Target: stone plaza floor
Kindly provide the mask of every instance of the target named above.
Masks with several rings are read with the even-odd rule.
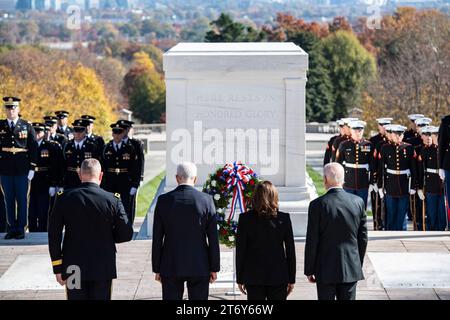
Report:
[[[450,232],[379,232],[370,231],[368,253],[365,258],[364,269],[366,279],[358,283],[357,300],[405,300],[418,299],[434,300],[438,299],[450,300]],[[9,299],[65,299],[65,291],[56,285],[50,272],[50,263],[46,244],[39,245],[0,245],[0,300]],[[151,267],[151,240],[139,240],[118,245],[118,278],[113,283],[113,299],[156,300],[161,299],[161,288],[159,283],[155,282]],[[297,264],[297,281],[295,289],[289,299],[309,300],[316,299],[315,286],[307,282],[303,274],[304,239],[299,237],[296,242]],[[211,288],[210,299],[229,300],[246,298],[242,295],[237,297],[226,295],[228,288]],[[230,249],[222,248],[224,255],[230,255]]]

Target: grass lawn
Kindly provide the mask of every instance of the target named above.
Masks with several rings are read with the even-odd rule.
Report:
[[[318,195],[320,196],[326,193],[325,187],[324,187],[323,183],[323,179],[321,175],[310,166],[308,164],[306,167],[307,172],[311,179],[312,179],[317,191]]]
[[[165,175],[165,171],[156,177],[152,179],[152,180],[148,182],[142,187],[139,190],[137,201],[136,216],[141,217],[145,216],[152,201],[154,197],[161,182]]]
[[[306,168],[308,174],[311,178],[312,179],[317,191],[318,195],[320,196],[326,193],[325,187],[324,187],[323,183],[323,179],[321,175],[310,166],[307,165]],[[367,216],[372,216],[372,212],[371,210],[367,210],[366,212]]]

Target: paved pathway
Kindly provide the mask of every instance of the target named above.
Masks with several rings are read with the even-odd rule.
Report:
[[[161,299],[161,291],[159,283],[154,281],[150,263],[151,240],[142,240],[118,245],[118,279],[114,280],[113,299]],[[445,255],[450,255],[450,233],[426,234],[419,232],[370,232],[369,253],[391,252],[404,253],[441,253]],[[364,266],[366,280],[359,282],[357,299],[430,299],[434,300],[439,299],[450,300],[450,288],[384,288],[379,276],[373,266],[369,257],[366,256]],[[26,255],[47,254],[47,248],[44,244],[34,246],[0,246],[0,276],[4,274],[19,255]],[[296,242],[297,262],[297,282],[295,290],[290,299],[299,299],[303,300],[316,299],[315,286],[308,283],[302,274],[303,266],[304,242],[300,239]],[[19,291],[0,291],[0,299],[65,299],[65,294],[63,290],[23,290]],[[212,289],[210,293],[210,299],[234,299],[234,297],[226,296],[227,289]],[[223,253],[230,250],[222,248]],[[241,295],[235,299],[244,299]]]

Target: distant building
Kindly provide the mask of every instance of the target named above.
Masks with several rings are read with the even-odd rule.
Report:
[[[16,4],[16,9],[19,10],[30,10],[34,8],[32,0],[18,0]]]
[[[0,10],[11,11],[15,9],[16,7],[16,0],[0,0]]]
[[[34,0],[34,9],[42,11],[47,10],[49,10],[51,5],[50,4],[50,0]]]
[[[100,0],[85,0],[84,6],[85,10],[94,9],[99,9],[100,7]]]
[[[57,11],[61,10],[61,4],[62,4],[61,0],[50,0],[50,8],[56,11]]]

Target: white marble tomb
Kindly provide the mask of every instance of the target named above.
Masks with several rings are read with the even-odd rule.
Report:
[[[198,165],[198,187],[202,186],[208,174],[227,162],[240,161],[252,167],[264,179],[272,181],[280,190],[280,210],[291,213],[296,237],[306,233],[306,212],[312,194],[307,185],[307,176],[305,166],[305,97],[306,73],[308,66],[308,55],[299,47],[292,43],[180,43],[165,53],[163,61],[166,85],[166,122],[167,128],[166,191],[173,189],[176,185],[175,175],[177,164],[182,161],[192,161]]]

